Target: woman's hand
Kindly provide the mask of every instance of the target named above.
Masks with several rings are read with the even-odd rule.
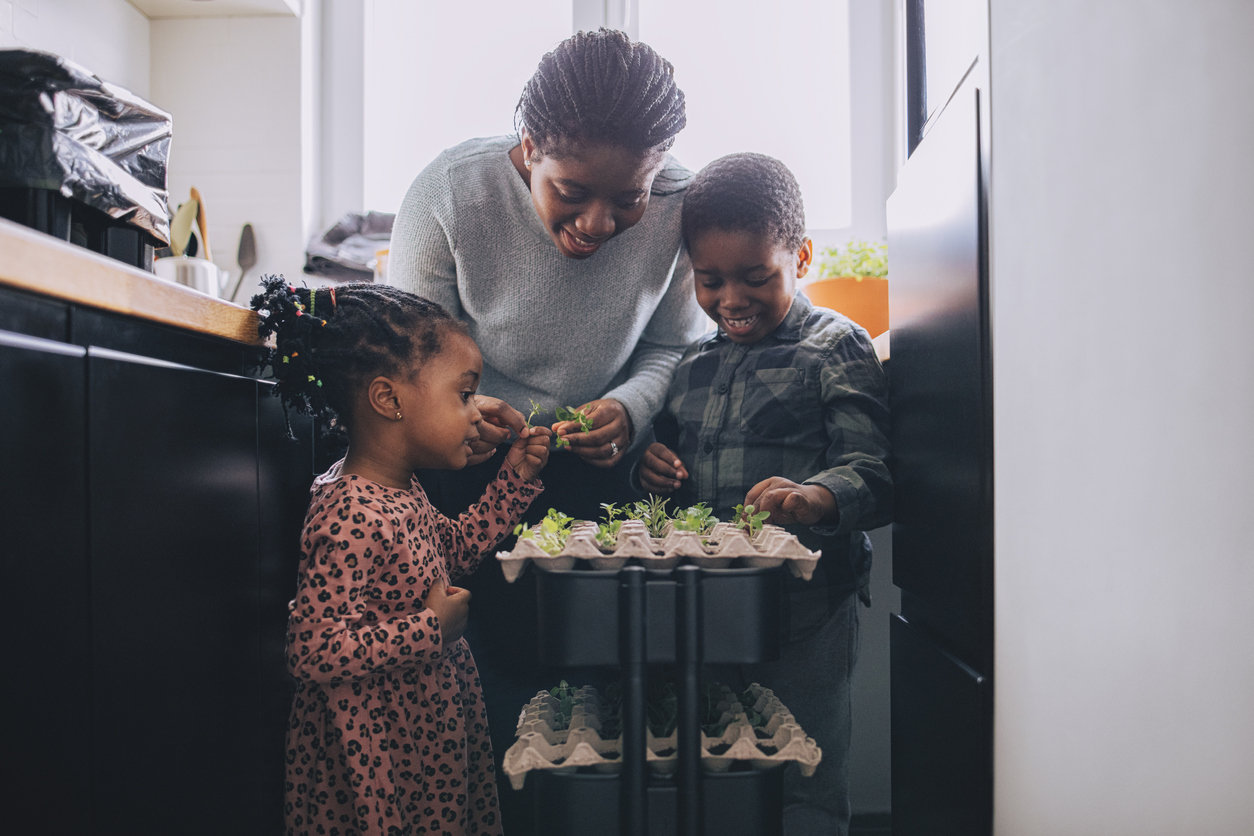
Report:
[[[512,444],[506,460],[523,480],[529,482],[534,480],[547,463],[549,454],[552,431],[545,427],[524,428],[517,440]]]
[[[467,466],[479,464],[491,458],[497,446],[510,437],[512,431],[521,435],[526,426],[524,416],[510,405],[499,399],[481,395],[475,395],[475,404],[483,418],[478,427],[479,439],[471,444],[472,454],[468,459]]]
[[[812,525],[821,524],[835,524],[839,517],[835,497],[826,487],[812,484],[802,485],[780,477],[772,477],[756,484],[748,493],[744,501],[744,505],[753,505],[756,512],[769,511],[771,516],[765,521],[778,525],[799,524]]]
[[[568,440],[574,452],[587,462],[597,467],[608,468],[619,462],[629,446],[632,432],[631,420],[625,408],[619,401],[612,399],[598,399],[585,404],[579,409],[592,419],[592,430],[583,433],[578,422],[557,422],[552,425],[553,433]]]
[[[667,494],[679,488],[682,481],[690,477],[678,456],[663,444],[655,442],[648,447],[641,460],[639,475],[640,483],[648,492],[656,494]]]
[[[467,590],[447,585],[442,578],[436,578],[429,589],[425,603],[426,607],[434,612],[438,619],[443,643],[446,647],[461,638],[467,625],[471,593]]]

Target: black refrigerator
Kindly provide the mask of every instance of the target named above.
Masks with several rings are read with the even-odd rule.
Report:
[[[891,361],[889,365],[896,503],[893,536],[893,581],[901,590],[901,613],[891,616],[892,808],[894,836],[977,836],[992,833],[993,525],[992,392],[987,228],[988,116],[980,55],[944,102],[929,109],[922,100],[926,62],[922,20],[907,15],[907,100],[917,118],[909,120],[911,150],[889,203]]]

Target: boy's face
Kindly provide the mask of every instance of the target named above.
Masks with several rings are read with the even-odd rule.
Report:
[[[696,234],[688,244],[694,271],[696,300],[705,312],[732,341],[745,344],[756,343],[776,329],[788,314],[794,297],[797,278],[805,275],[812,258],[812,242],[807,238],[799,249],[794,251],[781,244],[769,233],[754,233],[736,230],[709,229]]]

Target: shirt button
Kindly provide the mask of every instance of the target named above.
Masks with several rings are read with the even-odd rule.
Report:
[[[714,446],[711,442],[706,442],[703,449],[707,453],[713,452]]]
[[[728,386],[725,382],[724,384],[720,385],[717,391],[720,394],[725,394],[728,390]]]

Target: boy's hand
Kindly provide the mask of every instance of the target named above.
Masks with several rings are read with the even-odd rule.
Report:
[[[552,432],[546,427],[524,427],[505,458],[523,480],[529,482],[534,480],[547,463]]]
[[[679,488],[682,481],[689,478],[689,474],[678,456],[663,444],[655,442],[649,446],[642,457],[639,475],[641,484],[649,493],[662,494],[669,493]]]
[[[819,485],[802,485],[780,477],[771,477],[755,485],[746,496],[744,504],[752,504],[756,511],[769,511],[771,515],[766,521],[778,525],[798,524],[813,525],[837,519],[838,510],[835,498],[830,491]]]
[[[479,439],[471,444],[472,454],[468,459],[467,466],[478,464],[490,458],[498,445],[510,437],[512,431],[520,434],[526,426],[524,415],[502,400],[482,395],[475,395],[475,404],[482,416],[482,421],[478,424]]]
[[[461,638],[467,625],[471,593],[467,590],[451,586],[447,586],[442,578],[436,578],[428,592],[425,604],[427,608],[433,611],[439,620],[443,644],[447,646]]]
[[[569,441],[574,452],[587,462],[597,467],[608,468],[619,462],[629,446],[632,428],[630,418],[624,406],[616,399],[598,399],[585,404],[578,409],[592,419],[593,429],[584,433],[577,422],[557,422],[552,425],[553,432]]]

